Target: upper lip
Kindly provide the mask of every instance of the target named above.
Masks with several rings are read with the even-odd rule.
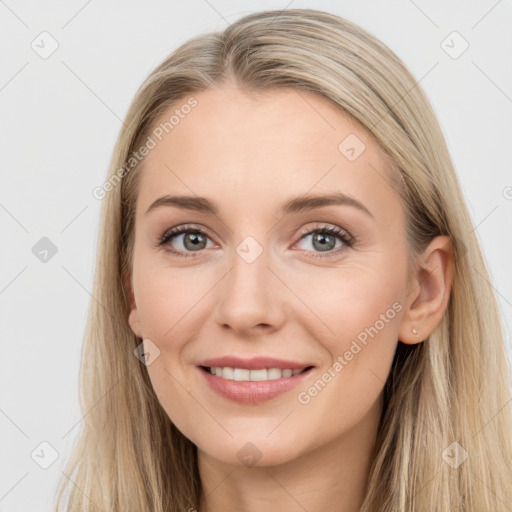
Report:
[[[309,366],[314,366],[310,364],[285,360],[274,358],[261,356],[248,359],[241,358],[233,356],[225,356],[205,360],[198,364],[200,366],[215,367],[226,367],[246,369],[268,369],[272,368],[285,369],[303,369]]]

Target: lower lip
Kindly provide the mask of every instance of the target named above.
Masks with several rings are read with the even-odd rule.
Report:
[[[272,399],[292,389],[298,385],[311,374],[314,368],[308,370],[294,376],[264,381],[237,381],[225,379],[218,377],[199,367],[197,368],[204,377],[211,388],[221,396],[230,400],[245,404],[258,404]]]

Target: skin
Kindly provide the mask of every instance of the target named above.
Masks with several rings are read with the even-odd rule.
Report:
[[[213,512],[229,510],[260,511],[357,511],[363,500],[382,403],[382,393],[398,340],[411,344],[423,341],[438,325],[449,300],[453,268],[448,237],[435,237],[409,275],[407,270],[408,251],[404,212],[398,192],[390,185],[390,162],[375,141],[356,123],[318,95],[285,89],[248,95],[231,82],[193,95],[199,103],[145,158],[137,201],[129,325],[139,338],[152,340],[161,353],[147,368],[155,393],[172,421],[198,448],[199,468],[204,491],[196,510]],[[232,354],[244,357],[263,355],[315,364],[315,368],[302,385],[260,405],[237,404],[212,392],[196,365],[206,358]],[[345,353],[364,328],[371,326],[398,301],[401,308],[307,405],[298,402],[298,392],[305,391]],[[279,206],[291,197],[335,191],[353,196],[370,210],[374,218],[349,205],[331,205],[304,212],[279,215]],[[159,237],[171,227],[189,223],[198,224],[207,236],[207,243],[194,252],[179,234],[166,246],[193,255],[183,259],[158,246]],[[165,194],[203,196],[218,204],[218,215],[163,206],[146,213],[152,202]],[[301,234],[325,226],[337,226],[357,239],[351,248],[335,237],[329,251],[320,251],[311,234],[301,241]],[[235,250],[248,235],[254,238],[264,251],[253,263],[247,263]],[[337,147],[349,134],[355,134],[367,148],[352,162]],[[261,457],[253,466],[245,465],[236,454],[250,441]],[[168,119],[176,104],[162,117]]]

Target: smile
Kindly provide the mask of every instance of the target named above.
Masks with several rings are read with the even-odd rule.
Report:
[[[284,400],[285,393],[299,386],[315,372],[315,366],[309,366],[302,368],[260,368],[252,369],[232,367],[201,366],[197,367],[209,390],[224,399],[242,404],[252,405],[262,403],[277,398],[282,394]]]

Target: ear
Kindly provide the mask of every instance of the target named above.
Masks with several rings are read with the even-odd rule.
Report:
[[[124,278],[125,288],[129,300],[130,308],[130,312],[128,318],[128,322],[132,330],[137,337],[141,339],[143,338],[141,324],[136,304],[132,285],[131,280],[128,276]]]
[[[454,251],[452,242],[449,236],[437,236],[430,243],[416,263],[415,270],[410,280],[409,292],[407,296],[406,305],[399,332],[399,340],[406,344],[416,344],[426,339],[440,323],[449,301],[453,279],[454,267]],[[418,336],[412,330],[416,329]]]

